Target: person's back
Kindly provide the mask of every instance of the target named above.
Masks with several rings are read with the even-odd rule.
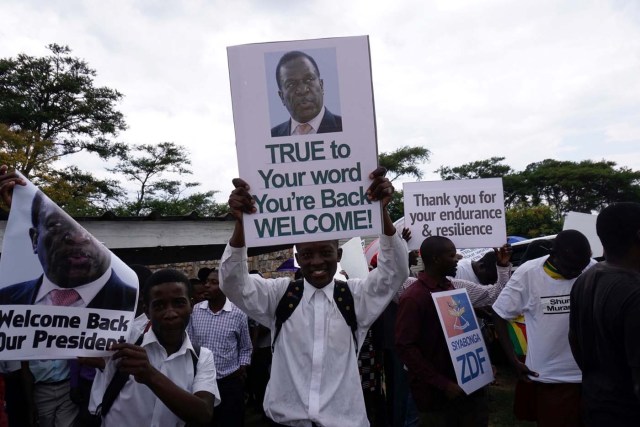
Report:
[[[583,392],[585,425],[606,425],[627,426],[638,425],[640,418],[640,346],[637,336],[640,329],[640,203],[618,203],[608,206],[597,217],[596,228],[605,252],[606,261],[589,270],[577,280],[571,293],[570,340],[572,352],[583,373]]]
[[[579,364],[582,370],[583,394],[585,405],[596,419],[607,420],[613,425],[615,419],[631,421],[635,424],[640,421],[640,405],[633,389],[633,381],[632,372],[629,365],[640,366],[640,357],[628,361],[629,352],[640,347],[637,337],[640,327],[640,317],[630,310],[636,310],[640,305],[640,273],[630,271],[601,263],[585,273],[576,284],[572,293],[572,302],[571,323],[580,322],[582,326],[582,333],[576,337],[582,350]]]

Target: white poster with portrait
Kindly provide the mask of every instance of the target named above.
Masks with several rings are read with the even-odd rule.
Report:
[[[377,166],[377,149],[368,36],[254,44],[228,47],[228,55],[238,162],[240,175],[250,186],[257,213],[244,216],[246,246],[263,246],[315,240],[324,240],[376,234],[382,231],[380,203],[367,200],[366,191],[370,184],[369,175]]]
[[[107,356],[109,345],[129,339],[138,298],[138,279],[134,272],[32,184],[28,180],[26,186],[15,186],[12,204],[4,236],[0,261],[0,351],[4,360],[60,359],[81,356]]]

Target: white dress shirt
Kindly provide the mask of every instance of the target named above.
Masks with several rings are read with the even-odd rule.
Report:
[[[309,427],[313,421],[323,427],[361,427],[369,425],[366,414],[358,370],[356,349],[350,329],[333,300],[334,282],[319,290],[305,281],[302,300],[282,328],[275,344],[270,379],[265,395],[264,408],[267,415],[276,422],[284,425]],[[364,279],[349,279],[347,283],[353,295],[358,328],[356,334],[360,347],[369,328],[382,312],[408,275],[408,255],[401,237],[397,233],[393,236],[381,235],[378,267]],[[246,248],[234,248],[227,245],[220,264],[220,286],[227,297],[253,319],[275,331],[275,310],[290,281],[288,278],[266,279],[248,273]]]
[[[216,405],[221,401],[216,381],[216,372],[212,352],[208,349],[201,346],[195,377],[191,352],[193,348],[186,332],[181,348],[176,352],[168,356],[165,349],[160,344],[151,328],[145,335],[141,345],[146,350],[150,363],[179,387],[193,394],[199,391],[205,391],[214,395]],[[185,422],[178,417],[145,385],[137,382],[131,377],[122,389],[103,421],[102,425],[108,427],[144,426],[157,427],[173,427],[184,426]],[[97,404],[101,402],[105,391],[116,371],[116,361],[109,360],[104,371],[104,380],[97,386],[95,382],[92,388],[89,409],[90,413],[95,413]]]

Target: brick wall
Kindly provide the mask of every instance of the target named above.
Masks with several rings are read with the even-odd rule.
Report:
[[[248,267],[250,271],[255,269],[261,271],[265,278],[289,277],[293,278],[293,272],[276,272],[277,268],[285,261],[293,256],[293,249],[289,249],[281,251],[273,252],[248,258]],[[205,267],[214,267],[218,268],[219,264],[219,260],[206,261],[190,262],[171,264],[149,265],[148,267],[153,271],[165,268],[174,268],[182,271],[190,278],[195,278],[199,269]]]

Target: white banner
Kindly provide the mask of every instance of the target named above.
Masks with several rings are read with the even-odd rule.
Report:
[[[484,248],[499,247],[506,243],[506,226],[502,178],[491,178],[487,179],[438,181],[403,183],[405,226],[411,230],[412,238],[409,242],[409,249],[418,249],[425,238],[436,235],[450,238],[457,248]]]
[[[128,339],[136,308],[138,293],[138,279],[134,272],[32,184],[28,181],[26,186],[15,186],[11,209],[5,233],[0,261],[0,352],[3,360],[58,359],[82,356],[106,356],[110,344]]]
[[[431,294],[438,313],[456,375],[458,383],[465,392],[469,394],[490,383],[494,380],[493,372],[488,352],[471,303],[468,296],[466,289],[457,289],[450,291],[436,292]]]
[[[316,241],[381,233],[382,227],[380,205],[367,200],[366,191],[370,184],[369,175],[377,166],[377,149],[368,38],[364,36],[245,45],[228,47],[228,56],[237,152],[240,175],[250,186],[250,191],[256,202],[257,214],[244,216],[246,246],[260,246],[308,241],[311,234]]]

